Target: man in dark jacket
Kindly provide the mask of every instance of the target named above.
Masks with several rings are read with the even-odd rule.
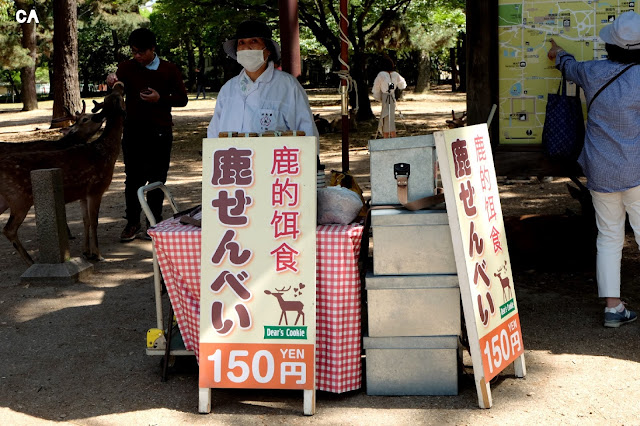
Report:
[[[124,129],[122,144],[126,178],[125,185],[126,218],[128,222],[121,235],[121,242],[132,241],[141,229],[140,219],[141,207],[137,197],[138,188],[152,182],[166,182],[170,161],[170,154],[173,140],[171,107],[184,107],[188,100],[180,69],[174,64],[159,58],[156,53],[156,38],[153,32],[145,28],[140,28],[131,33],[129,40],[133,58],[119,64],[117,72],[107,77],[107,82],[110,87],[117,81],[123,82],[125,87],[127,116]],[[157,223],[162,219],[163,192],[158,189],[148,193],[147,201]]]

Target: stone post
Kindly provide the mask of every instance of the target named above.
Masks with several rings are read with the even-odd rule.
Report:
[[[91,272],[93,268],[92,264],[81,258],[70,258],[69,246],[63,188],[63,177],[61,169],[43,169],[31,171],[32,190],[36,219],[37,235],[39,252],[37,263],[28,268],[21,277],[21,283],[44,283],[59,284],[74,283]]]
[[[43,169],[31,171],[32,190],[37,227],[37,235],[39,252],[38,263],[47,264],[61,263],[70,259],[69,245],[67,231],[67,225],[63,191],[63,178],[61,169]]]

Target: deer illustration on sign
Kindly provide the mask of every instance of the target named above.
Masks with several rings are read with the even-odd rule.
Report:
[[[302,325],[305,325],[305,315],[303,311],[304,305],[301,301],[287,301],[282,298],[284,294],[291,289],[291,285],[289,288],[275,289],[275,293],[268,290],[264,290],[265,294],[274,296],[277,300],[282,311],[278,325],[281,325],[283,318],[286,326],[288,325],[288,321],[286,313],[289,311],[298,312],[294,325],[297,325],[299,319],[302,317]],[[293,289],[296,297],[305,286],[303,283],[300,283],[298,288]]]
[[[512,298],[512,294],[510,281],[507,275],[503,279],[501,276],[502,273],[507,274],[507,262],[505,259],[504,265],[499,268],[497,273],[494,273],[494,276],[498,278],[503,289],[503,301],[505,302]],[[509,296],[507,299],[507,288]]]

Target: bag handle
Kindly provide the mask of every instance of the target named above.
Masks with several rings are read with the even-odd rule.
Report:
[[[590,110],[591,105],[601,92],[619,77],[636,64],[634,63],[632,64],[631,64],[626,67],[610,80],[597,91],[591,100],[588,105],[587,112]]]
[[[562,72],[561,82],[557,92],[557,95],[567,96],[566,89],[566,84],[568,80],[566,78],[564,74],[564,72]],[[574,96],[580,97],[580,92],[581,88],[580,86],[576,84],[576,95]]]

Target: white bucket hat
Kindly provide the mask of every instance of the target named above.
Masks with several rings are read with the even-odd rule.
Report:
[[[632,50],[636,50],[640,49],[640,15],[632,11],[627,11],[618,16],[613,23],[608,25],[601,29],[599,36],[605,43],[618,46],[624,49]]]

